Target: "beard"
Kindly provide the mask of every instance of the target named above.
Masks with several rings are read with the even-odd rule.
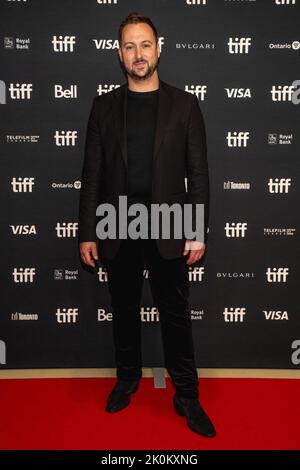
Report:
[[[145,70],[143,74],[139,74],[134,71],[134,65],[132,69],[130,69],[124,66],[125,69],[128,75],[134,80],[138,81],[142,81],[147,79],[152,76],[156,69],[157,69],[159,60],[157,59],[154,63],[153,65],[149,65],[148,62],[144,61],[145,65]]]

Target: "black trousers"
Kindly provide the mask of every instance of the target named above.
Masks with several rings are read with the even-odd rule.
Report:
[[[107,271],[110,296],[113,315],[113,331],[117,377],[124,380],[136,380],[142,376],[141,329],[140,311],[143,282],[143,273],[145,266],[149,271],[149,279],[151,291],[155,305],[159,310],[165,365],[178,394],[185,397],[198,398],[198,379],[195,361],[191,319],[189,309],[189,286],[187,256],[183,256],[170,260],[161,257],[155,239],[139,239],[135,240],[128,238],[122,241],[115,259],[103,261]]]

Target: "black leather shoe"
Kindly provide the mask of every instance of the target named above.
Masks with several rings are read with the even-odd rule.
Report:
[[[133,381],[126,381],[119,379],[118,380],[111,392],[108,398],[106,406],[106,411],[111,413],[119,411],[128,406],[130,402],[130,395],[136,392],[138,388],[139,384],[139,380]]]
[[[187,424],[190,429],[195,432],[203,436],[208,437],[213,437],[216,435],[216,431],[210,419],[205,412],[201,406],[197,398],[194,399],[181,397],[176,394],[174,396],[174,408],[176,413],[187,418]]]

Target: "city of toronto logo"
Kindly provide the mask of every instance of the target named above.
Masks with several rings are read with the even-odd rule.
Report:
[[[130,238],[135,240],[139,238],[144,239],[183,239],[200,241],[204,242],[204,204],[193,203],[181,203],[175,202],[171,204],[165,203],[152,203],[148,205],[141,203],[132,203],[128,205],[126,195],[119,196],[118,207],[110,203],[102,203],[98,205],[96,212],[96,216],[102,216],[101,220],[97,223],[96,230],[97,237],[102,240],[107,239],[125,239]]]

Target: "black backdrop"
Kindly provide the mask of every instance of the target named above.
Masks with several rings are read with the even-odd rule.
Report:
[[[11,1],[1,0],[1,33],[2,37],[0,86],[1,116],[1,259],[0,367],[7,368],[114,367],[110,300],[103,268],[96,273],[83,268],[79,257],[77,239],[78,203],[86,124],[93,97],[126,82],[117,58],[117,31],[120,23],[133,9],[151,17],[158,30],[161,50],[159,74],[164,81],[197,95],[206,123],[211,190],[211,203],[208,247],[204,261],[190,268],[190,303],[198,367],[299,368],[300,359],[299,264],[298,230],[299,226],[299,110],[296,79],[299,79],[300,1],[265,0],[250,1],[120,0],[116,1],[44,0]],[[163,366],[158,312],[153,304],[146,271],[142,307],[144,366]]]

